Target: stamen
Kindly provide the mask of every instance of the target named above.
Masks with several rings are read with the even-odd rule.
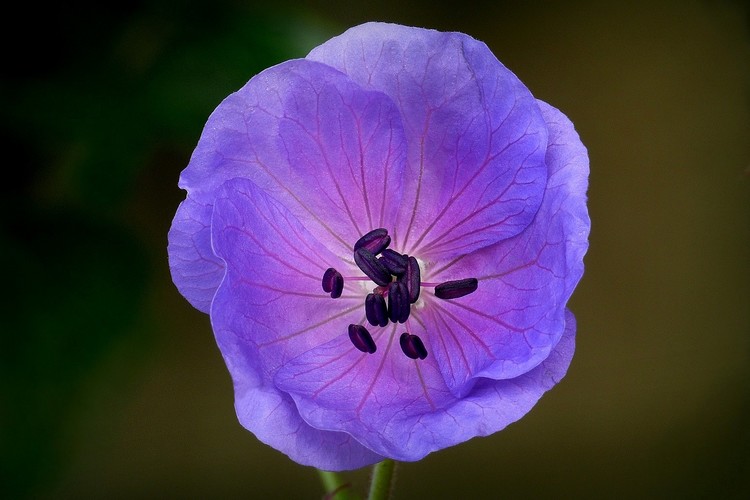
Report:
[[[342,275],[334,268],[328,268],[325,272],[322,279],[322,287],[325,292],[330,293],[332,298],[337,298],[341,296],[343,290],[344,280]]]
[[[469,294],[477,289],[478,280],[474,278],[438,283],[422,283],[419,263],[416,258],[388,248],[391,240],[386,229],[378,228],[363,235],[354,245],[354,262],[367,277],[358,276],[347,278],[353,280],[370,280],[377,285],[365,298],[365,314],[368,324],[377,327],[385,327],[390,323],[405,323],[410,316],[411,305],[418,301],[422,286],[430,286],[435,288],[435,296],[442,299],[453,299]],[[372,354],[376,352],[375,342],[366,327],[359,324],[348,324],[348,334],[351,342],[359,351]],[[424,360],[428,354],[424,344],[418,336],[404,332],[400,337],[400,346],[405,355],[411,359]],[[341,296],[344,284],[344,278],[335,268],[328,268],[323,275],[322,288],[334,298]]]
[[[386,229],[382,228],[378,228],[369,232],[360,238],[354,245],[354,252],[361,248],[365,248],[375,255],[379,254],[386,248],[387,248],[391,241]]]
[[[354,260],[358,267],[373,281],[379,285],[384,286],[388,285],[391,281],[391,274],[379,260],[375,256],[373,253],[364,247],[362,247],[354,252]]]
[[[391,322],[396,323],[403,323],[408,319],[410,312],[410,304],[409,302],[408,291],[403,283],[397,281],[391,283],[388,288],[388,311]]]
[[[391,249],[384,249],[381,253],[379,260],[389,271],[392,275],[401,275],[405,272],[408,261],[408,257],[397,252]]]
[[[405,274],[399,278],[406,286],[409,296],[409,302],[414,303],[418,300],[420,293],[421,272],[417,261],[415,257],[411,256],[407,260],[407,264]]]
[[[425,359],[428,353],[421,339],[416,335],[412,335],[404,331],[400,338],[400,345],[402,350],[406,356],[412,359]]]
[[[385,300],[382,294],[371,293],[366,296],[365,303],[365,309],[367,320],[371,325],[376,326],[385,327],[388,323],[388,314]]]
[[[435,296],[442,299],[452,299],[462,297],[476,291],[478,286],[478,280],[474,278],[461,279],[463,280],[448,281],[440,284],[435,287]]]
[[[376,346],[369,332],[362,325],[350,324],[348,330],[349,338],[355,347],[362,352],[373,354],[376,350]]]

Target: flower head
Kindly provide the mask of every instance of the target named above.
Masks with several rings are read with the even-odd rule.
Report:
[[[590,224],[586,207],[588,156],[568,118],[538,99],[481,43],[468,36],[373,22],[354,28],[314,49],[305,59],[286,61],[259,74],[219,105],[210,118],[179,184],[189,193],[177,212],[169,236],[170,265],[176,286],[195,307],[210,314],[215,336],[233,379],[239,421],[257,437],[298,462],[330,470],[358,468],[388,457],[409,462],[472,437],[494,433],[523,416],[566,372],[574,350],[575,320],[565,306],[582,274]]]

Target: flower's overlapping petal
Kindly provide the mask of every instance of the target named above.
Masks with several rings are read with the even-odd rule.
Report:
[[[331,469],[355,468],[377,461],[380,457],[366,449],[346,434],[313,429],[302,420],[291,399],[273,386],[272,377],[276,369],[320,342],[336,337],[346,336],[346,322],[359,322],[362,316],[360,302],[346,290],[340,299],[332,299],[321,290],[321,278],[327,266],[341,266],[341,260],[314,238],[289,210],[247,179],[233,179],[217,190],[212,222],[212,239],[215,252],[225,262],[226,274],[214,298],[211,310],[212,326],[235,385],[237,415],[241,423],[263,441],[280,450],[299,462]]]
[[[173,278],[181,292],[199,309],[205,310],[206,299],[219,280],[213,275],[202,284],[206,289],[197,293],[191,277],[205,271],[206,261],[211,261],[205,235],[216,190],[227,180],[237,177],[251,179],[306,223],[309,231],[319,239],[328,241],[340,253],[351,253],[351,245],[362,234],[374,228],[393,225],[400,205],[406,153],[405,137],[399,113],[393,102],[383,93],[363,89],[337,70],[314,61],[294,60],[273,67],[252,78],[244,87],[224,100],[210,117],[188,166],[181,175],[180,186],[188,191],[188,201],[173,222],[170,243],[176,247],[196,246],[195,251],[185,250],[171,259]]]
[[[429,357],[420,362],[398,354],[398,329],[390,328],[377,339],[382,348],[372,355],[365,355],[346,343],[345,339],[337,338],[296,358],[279,369],[276,376],[276,384],[293,397],[303,418],[313,426],[350,433],[375,452],[402,461],[419,460],[429,453],[476,437],[496,432],[526,414],[542,395],[566,374],[574,349],[575,321],[572,314],[568,314],[565,332],[553,351],[539,366],[511,380],[481,379],[464,399],[455,397],[444,383],[438,364]]]
[[[569,197],[559,199],[559,210],[565,210],[569,215],[565,229],[566,247],[567,276],[565,282],[565,299],[569,298],[582,277],[584,272],[584,257],[588,250],[591,222],[587,207],[587,198],[588,180],[590,172],[588,154],[575,129],[573,124],[561,111],[542,101],[538,101],[550,134],[546,156],[550,174],[553,179],[548,183],[547,190],[552,197],[561,193],[570,193]]]
[[[427,271],[427,280],[436,282],[463,277],[476,277],[479,281],[478,289],[469,298],[444,301],[426,296],[430,302],[421,315],[425,331],[449,387],[458,395],[470,388],[474,377],[501,379],[512,378],[527,371],[545,359],[561,335],[565,321],[564,308],[583,272],[583,256],[587,249],[590,223],[586,209],[586,192],[589,169],[587,152],[570,121],[554,107],[539,102],[550,133],[546,156],[549,173],[549,179],[543,203],[533,223],[520,235]]]
[[[495,58],[486,45],[460,33],[445,33],[380,23],[369,23],[351,29],[314,49],[307,57],[338,68],[364,87],[385,92],[395,101],[402,115],[409,146],[405,196],[398,226],[394,230],[397,246],[403,251],[431,260],[448,259],[514,236],[528,226],[540,205],[546,183],[545,151],[547,132],[537,103],[525,86]]]
[[[210,221],[212,206],[198,204],[189,196],[179,206],[168,235],[168,255],[173,280],[184,297],[196,308],[205,313],[209,313],[211,302],[224,274],[223,262],[214,255],[211,245]]]

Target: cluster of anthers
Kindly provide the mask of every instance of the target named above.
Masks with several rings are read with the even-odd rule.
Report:
[[[386,229],[380,228],[371,231],[360,238],[354,245],[354,261],[367,278],[358,277],[346,278],[355,280],[368,279],[378,285],[365,297],[365,315],[368,323],[374,327],[385,327],[390,322],[403,324],[409,319],[412,304],[417,302],[422,287],[434,287],[434,296],[440,299],[454,299],[473,293],[478,288],[478,279],[472,278],[444,282],[439,284],[422,282],[419,264],[415,257],[400,253],[388,247],[392,241]],[[359,324],[350,324],[348,328],[349,337],[354,346],[362,352],[371,354],[376,352],[376,344],[367,328]],[[427,351],[419,336],[405,332],[400,335],[400,346],[405,355],[412,359],[426,359]],[[340,297],[343,291],[345,278],[334,268],[328,268],[324,273],[322,280],[322,287],[333,299]]]

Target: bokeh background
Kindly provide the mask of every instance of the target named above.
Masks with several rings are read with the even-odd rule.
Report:
[[[0,201],[3,308],[0,318],[0,496],[7,498],[320,498],[322,491],[315,470],[297,465],[256,440],[237,423],[230,380],[214,342],[207,316],[193,310],[172,285],[167,267],[166,236],[174,211],[184,195],[175,185],[210,112],[225,97],[266,66],[305,54],[317,44],[359,22],[377,20],[466,32],[482,41],[541,98],[560,108],[575,122],[591,158],[590,210],[593,223],[586,273],[570,304],[578,319],[577,352],[567,377],[522,420],[500,433],[433,454],[420,462],[399,466],[396,498],[744,498],[750,491],[750,28],[747,5],[729,0],[520,2],[357,1],[255,2],[142,0],[125,4],[30,3],[3,8],[0,132],[5,156]],[[365,489],[366,470],[345,475],[358,489]]]

